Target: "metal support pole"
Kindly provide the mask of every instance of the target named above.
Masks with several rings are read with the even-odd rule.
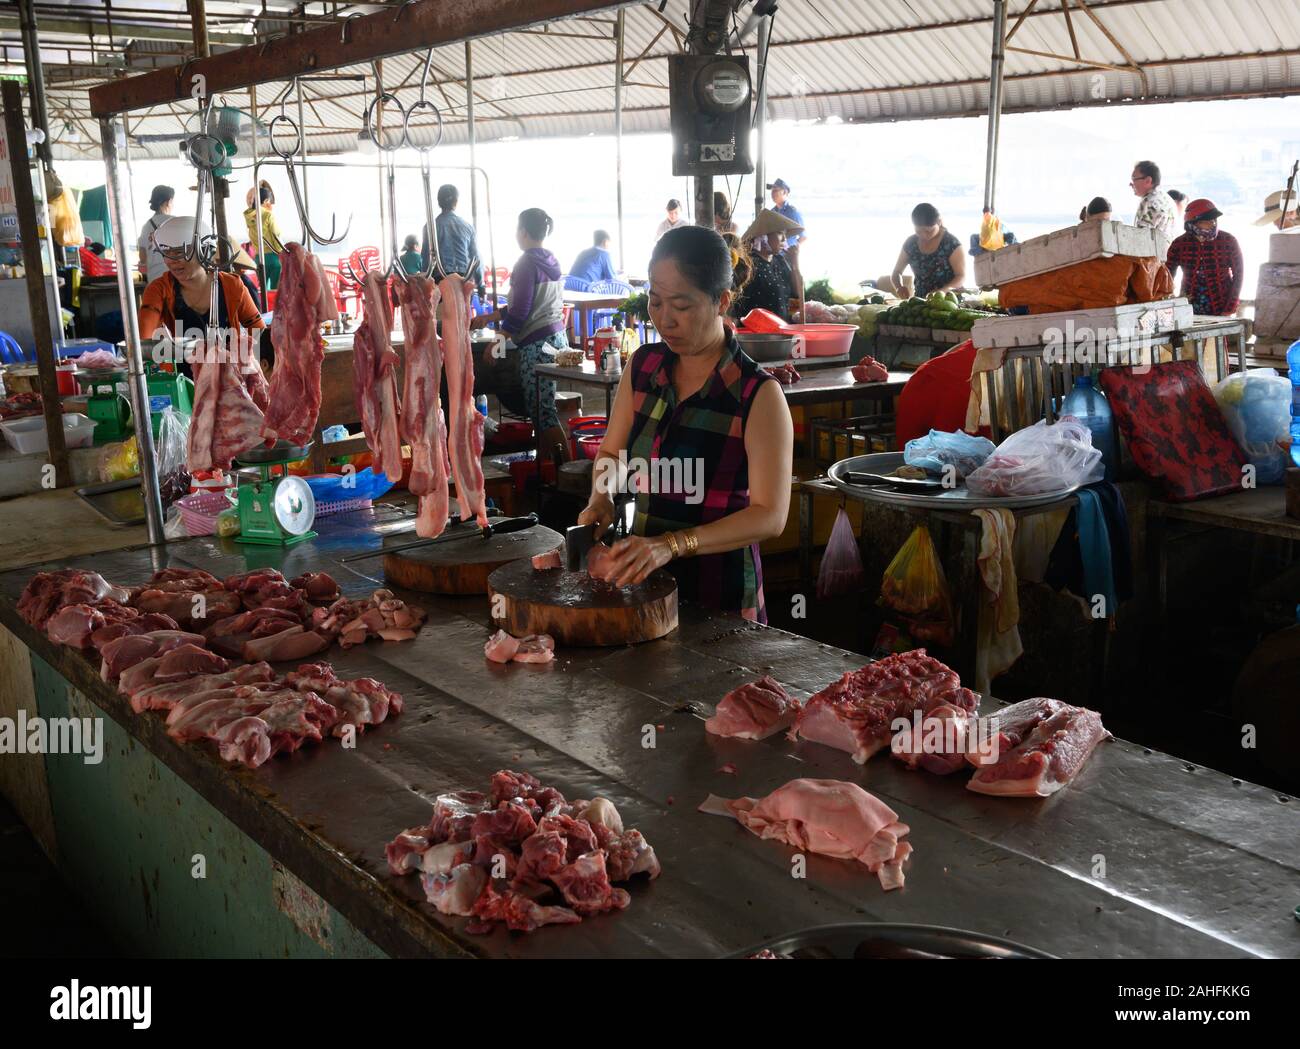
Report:
[[[701,226],[709,228],[714,228],[713,185],[713,176],[696,176],[694,181],[695,185],[694,197],[695,201],[695,224]]]
[[[997,169],[997,162],[1003,94],[1003,72],[1005,53],[1006,23],[1006,0],[995,0],[992,40],[992,61],[989,91],[989,108],[985,179],[984,210],[994,210]]]
[[[27,154],[21,90],[17,82],[5,81],[0,86],[2,92],[4,131],[8,146],[8,160],[12,173],[13,204],[16,209],[26,277],[26,286],[38,367],[38,376],[48,443],[48,462],[54,466],[55,485],[66,486],[73,483],[62,422],[62,413],[56,378],[55,321],[51,316],[47,282],[55,277],[45,275],[41,239],[38,234],[38,211]]]
[[[756,99],[755,126],[757,133],[757,147],[755,153],[755,220],[764,209],[766,202],[765,175],[765,151],[767,142],[766,127],[766,110],[767,88],[766,70],[769,52],[771,17],[764,17],[759,21],[757,52],[758,88]]]
[[[299,159],[305,162],[307,155],[306,143],[307,139],[306,128],[304,120],[303,92],[300,79],[295,78],[295,85],[297,96],[297,122],[300,139]],[[301,173],[300,184],[303,213],[310,216],[308,189],[308,172],[304,163]],[[304,229],[303,234],[303,247],[309,253],[312,249],[312,240],[309,232]]]
[[[625,33],[625,11],[619,8],[616,18],[615,113],[616,159],[616,190],[619,263],[619,273],[625,273],[623,185],[622,143],[623,133],[623,96]]]
[[[465,44],[465,76],[467,131],[469,150],[469,164],[472,169],[477,166],[476,155],[476,137],[474,79],[472,55],[472,42],[467,40]],[[478,201],[476,181],[471,173],[471,221],[477,231],[478,225]],[[434,236],[434,231],[430,231],[430,236]]]
[[[253,202],[256,236],[256,241],[252,246],[258,273],[259,310],[265,312],[268,306],[266,269],[263,261],[262,242],[262,223],[260,193],[260,184],[257,176],[258,166],[258,110],[256,86],[249,88],[252,125],[252,155],[254,176],[253,181]]]
[[[20,28],[27,76],[32,126],[41,129],[45,135],[45,141],[36,147],[37,154],[46,165],[50,164],[52,156],[52,138],[49,128],[45,89],[43,78],[43,68],[40,54],[38,28],[32,0],[19,0]]]
[[[129,376],[128,383],[141,471],[141,485],[149,542],[157,544],[165,542],[164,521],[150,417],[150,405],[145,378],[142,345],[131,268],[121,262],[116,268],[122,311]],[[107,198],[115,243],[124,244],[127,238],[121,181],[119,177],[115,120],[101,119],[99,123],[101,146],[106,168]]]
[[[225,178],[213,175],[212,180],[212,202],[214,222],[213,227],[218,238],[217,245],[218,266],[223,270],[229,267],[230,261],[226,207],[225,203],[229,196],[229,184]],[[195,58],[206,58],[210,56],[205,0],[187,0]]]

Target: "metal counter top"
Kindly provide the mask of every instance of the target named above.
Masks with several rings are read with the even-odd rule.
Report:
[[[683,606],[680,628],[666,639],[631,648],[564,650],[552,665],[492,665],[481,654],[488,631],[485,599],[402,595],[427,607],[430,618],[416,640],[324,653],[343,676],[374,675],[406,696],[405,712],[364,735],[351,752],[332,742],[273,759],[257,771],[225,765],[209,744],[178,744],[166,736],[158,714],[135,715],[79,653],[52,644],[17,617],[14,603],[35,567],[0,574],[0,620],[208,800],[388,953],[506,956],[717,956],[808,926],[847,921],[915,922],[950,926],[1005,937],[1065,957],[1300,956],[1300,801],[1120,740],[1101,746],[1073,785],[1049,800],[999,799],[968,792],[962,775],[945,778],[909,771],[883,754],[859,768],[843,753],[806,742],[720,740],[705,733],[701,721],[727,690],[766,671],[803,696],[864,661],[863,657],[734,617]],[[427,821],[435,794],[457,788],[485,789],[492,771],[506,767],[529,771],[571,797],[607,796],[655,847],[665,872],[656,882],[633,880],[628,910],[522,936],[501,929],[477,938],[424,903],[417,876],[392,877],[384,864],[384,845],[401,829]],[[888,893],[859,865],[809,855],[805,879],[791,877],[792,849],[695,810],[707,794],[760,796],[800,775],[858,781],[900,813],[914,846],[904,890]],[[307,569],[328,570],[353,597],[382,583],[380,559],[341,566],[338,557],[379,547],[382,534],[410,522],[387,507],[321,519],[318,539],[285,550],[245,547],[212,538],[77,558],[50,567],[90,567],[114,582],[137,583],[166,565],[204,568],[220,576],[260,566],[278,566],[289,578]],[[654,726],[654,747],[644,746],[648,726]]]

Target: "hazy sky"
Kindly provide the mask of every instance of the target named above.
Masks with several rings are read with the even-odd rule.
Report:
[[[1131,220],[1137,203],[1127,185],[1133,161],[1151,158],[1163,167],[1165,187],[1212,198],[1225,215],[1220,225],[1241,239],[1247,266],[1246,293],[1252,294],[1270,230],[1251,226],[1269,192],[1283,188],[1291,163],[1300,156],[1300,98],[1133,106],[1008,116],[1003,119],[996,210],[1022,240],[1074,223],[1081,207],[1096,194],[1110,198],[1117,218]],[[862,125],[770,124],[767,175],[788,181],[810,232],[802,262],[808,278],[826,275],[847,288],[889,271],[910,228],[909,214],[916,202],[932,201],[964,244],[977,231],[982,203],[986,120],[963,119]],[[510,267],[518,253],[513,237],[516,214],[525,207],[541,206],[555,218],[556,231],[548,243],[566,269],[597,227],[613,233],[615,263],[619,263],[614,139],[593,136],[575,139],[503,142],[480,146],[477,159],[490,178],[496,264]],[[688,181],[671,177],[666,134],[624,139],[624,261],[629,274],[644,275],[656,228],[668,197],[689,198]],[[347,243],[321,253],[328,260],[341,249],[381,243],[378,209],[380,178],[374,159],[353,154],[346,169],[310,172],[309,191],[313,225],[328,227],[330,210],[353,223]],[[135,164],[132,179],[137,219],[144,222],[149,191],[159,181],[178,189],[177,214],[193,208],[192,175],[178,160]],[[423,206],[416,171],[398,171],[398,234],[419,233]],[[737,222],[743,228],[753,216],[753,180],[747,176],[729,179]],[[102,165],[95,162],[61,162],[58,170],[73,187],[102,184]],[[299,235],[283,170],[265,169],[278,189],[280,223],[290,237]],[[252,174],[238,171],[228,212],[232,229],[241,227],[242,202]],[[461,185],[461,213],[470,216],[465,172],[435,171],[435,179]],[[443,147],[434,156],[447,166],[467,164],[467,147]],[[488,210],[480,197],[480,251],[488,255]]]

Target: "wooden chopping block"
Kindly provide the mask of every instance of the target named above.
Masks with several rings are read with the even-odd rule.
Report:
[[[570,572],[563,569],[535,570],[529,561],[517,561],[494,571],[488,581],[489,604],[494,625],[517,637],[540,633],[550,634],[558,645],[593,646],[614,646],[653,640],[668,634],[679,625],[676,578],[662,568],[636,587],[616,587],[591,578],[586,572]]]
[[[451,595],[483,594],[488,592],[488,578],[496,570],[517,561],[531,571],[531,557],[563,548],[564,538],[557,532],[540,525],[525,530],[492,536],[486,540],[473,535],[450,542],[440,542],[383,556],[383,564],[387,581],[400,587],[422,592]],[[393,545],[414,541],[411,535],[406,534],[392,539]]]
[[[1285,486],[1286,512],[1289,517],[1300,520],[1300,467],[1288,467],[1285,474]]]

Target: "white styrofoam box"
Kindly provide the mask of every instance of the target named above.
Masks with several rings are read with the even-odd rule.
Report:
[[[45,421],[42,416],[32,416],[19,419],[0,422],[0,428],[10,446],[20,453],[30,454],[48,451],[48,442]],[[92,444],[96,423],[85,415],[70,413],[62,416],[66,444],[68,448],[88,447]]]
[[[1300,337],[1300,265],[1290,265],[1269,263],[1260,267],[1256,296],[1254,327],[1255,334],[1260,338],[1293,340]]]
[[[997,287],[1013,281],[1049,272],[1094,259],[1118,255],[1166,259],[1170,241],[1154,229],[1134,227],[1118,221],[1092,221],[1073,226],[1000,249],[975,255],[974,268],[979,287]]]
[[[1276,264],[1300,265],[1300,228],[1290,231],[1271,234],[1270,245],[1269,263]]]
[[[1194,311],[1186,298],[1179,298],[1093,309],[1028,315],[1000,316],[976,321],[972,328],[971,336],[977,348],[1058,347],[1065,350],[1092,344],[1098,351],[1111,343],[1127,341],[1142,335],[1153,335],[1191,326]]]

